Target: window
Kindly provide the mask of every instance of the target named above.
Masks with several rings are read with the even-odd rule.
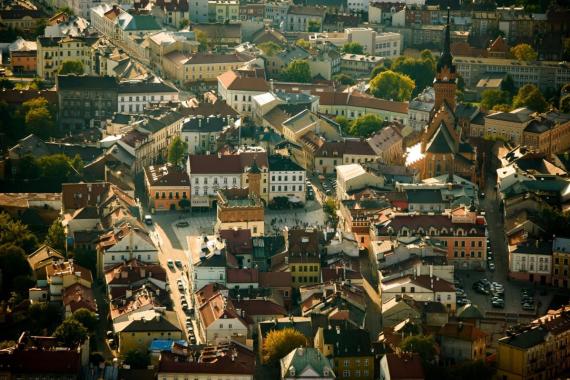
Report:
[[[405,287],[401,287],[401,293],[405,293],[406,292],[406,288]]]
[[[350,370],[344,370],[343,373],[343,377],[350,377]]]
[[[344,361],[344,366],[347,367],[350,365],[349,362],[349,360],[347,359],[345,360]]]
[[[415,287],[411,287],[410,291],[411,293],[415,293]]]

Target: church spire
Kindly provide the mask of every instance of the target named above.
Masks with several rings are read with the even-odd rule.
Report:
[[[437,64],[437,71],[440,72],[443,68],[447,66],[451,71],[455,71],[452,64],[453,58],[451,53],[450,44],[450,6],[447,9],[447,22],[444,31],[444,40],[443,45],[442,52]]]

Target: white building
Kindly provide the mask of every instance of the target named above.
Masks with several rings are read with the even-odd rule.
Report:
[[[292,202],[297,203],[299,202],[304,203],[306,199],[306,170],[294,162],[289,158],[275,155],[269,157],[269,171],[270,181],[269,200],[271,201],[277,197],[286,197]]]
[[[139,81],[130,81],[128,82],[122,82],[119,84],[118,97],[118,106],[119,112],[141,112],[150,104],[162,102],[179,102],[179,93],[177,89],[166,84],[160,81],[149,82]]]
[[[367,12],[368,10],[369,4],[369,0],[348,0],[347,3],[347,7],[350,12]]]
[[[381,33],[369,28],[361,27],[355,28],[346,28],[343,33],[330,32],[316,33],[309,36],[309,42],[313,45],[321,44],[328,42],[340,48],[345,44],[350,42],[354,42],[362,45],[366,54],[388,58],[394,58],[400,56],[402,47],[402,34],[391,32]]]
[[[433,110],[435,102],[435,92],[433,87],[426,87],[420,94],[410,101],[408,108],[408,113],[409,125],[417,131],[421,131],[428,123],[430,115]]]
[[[350,199],[349,193],[352,191],[362,189],[368,186],[373,186],[380,187],[384,185],[384,178],[367,171],[359,163],[351,163],[353,164],[348,164],[336,166],[337,180],[337,187],[336,191],[338,200]]]
[[[214,154],[212,155],[190,155],[188,161],[187,167],[191,185],[191,199],[192,207],[209,207],[211,203],[217,196],[217,189],[240,188],[242,183],[242,167],[238,155],[228,155]]]
[[[89,19],[90,15],[90,9],[96,5],[100,4],[101,0],[68,0],[67,5],[73,12],[74,15],[87,19]]]
[[[188,154],[192,155],[197,154],[205,154],[217,151],[217,140],[225,128],[234,125],[234,119],[228,116],[212,115],[209,116],[199,115],[186,120],[182,127],[181,134],[181,139],[187,143],[188,147]]]
[[[533,242],[527,242],[512,246],[509,246],[509,277],[513,279],[527,281],[535,283],[539,283],[542,285],[549,284],[552,271],[552,242],[546,242],[537,241]]]
[[[105,269],[122,262],[134,259],[147,263],[158,263],[158,250],[149,236],[148,232],[139,227],[134,227],[129,223],[124,223],[108,233],[101,235],[97,243],[97,269],[100,276],[104,274]]]
[[[270,88],[269,83],[262,77],[251,77],[242,75],[237,71],[230,70],[218,76],[218,94],[221,99],[225,100],[227,104],[242,115],[251,116],[252,112],[253,97],[267,92]]]
[[[454,313],[456,309],[456,294],[454,284],[435,276],[429,275],[410,275],[405,276],[381,283],[380,287],[382,303],[385,303],[397,296],[407,295],[419,302],[430,301],[440,302],[445,306],[449,312]]]

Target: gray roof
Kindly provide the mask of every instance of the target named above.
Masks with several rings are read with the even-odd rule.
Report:
[[[194,117],[185,122],[182,127],[182,132],[221,132],[228,123],[225,117],[213,116],[214,115],[206,117]]]
[[[515,347],[523,349],[527,349],[538,345],[543,343],[548,333],[548,329],[543,326],[538,326],[512,336],[509,336],[499,339],[499,343],[506,344]]]
[[[437,189],[412,189],[406,190],[407,198],[409,203],[428,203],[426,204],[435,203],[442,203],[443,201],[441,190]]]
[[[155,93],[159,92],[165,93],[178,92],[177,89],[162,82],[148,82],[138,81],[136,82],[121,82],[119,85],[119,93]]]
[[[270,171],[304,171],[304,169],[289,158],[277,155],[268,156],[269,168]]]
[[[524,123],[529,121],[532,119],[531,114],[534,112],[526,108],[521,108],[508,112],[496,112],[485,117],[496,120],[501,120],[516,123]]]
[[[99,90],[116,91],[118,87],[118,83],[116,78],[108,76],[99,77],[101,76],[79,75],[57,75],[57,90],[74,90],[78,91],[93,90]]]

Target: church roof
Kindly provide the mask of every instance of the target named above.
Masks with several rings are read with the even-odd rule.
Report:
[[[448,130],[443,122],[441,122],[437,130],[434,134],[432,138],[428,143],[426,148],[426,152],[443,154],[450,153],[454,153],[453,138],[449,134]]]
[[[443,47],[442,52],[438,60],[437,65],[437,70],[438,72],[445,67],[448,67],[451,72],[455,72],[455,67],[453,64],[453,57],[451,53],[450,42],[450,20],[449,7],[447,13],[447,24],[445,28],[445,34]]]

